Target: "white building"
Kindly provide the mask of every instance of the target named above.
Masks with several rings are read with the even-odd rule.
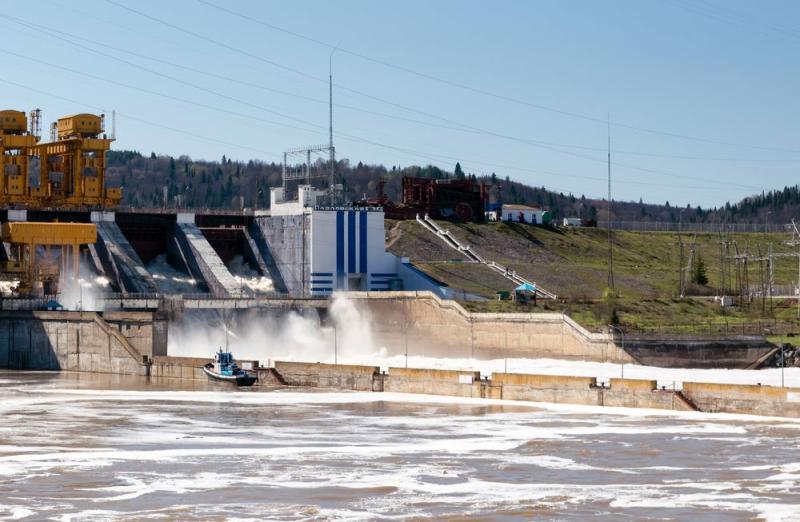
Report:
[[[563,218],[563,223],[562,223],[564,227],[578,227],[582,226],[582,221],[580,218],[576,217],[567,217]]]
[[[532,207],[524,205],[512,204],[503,204],[501,212],[502,220],[506,221],[536,224],[548,224],[552,220],[552,216],[550,212],[539,207]]]
[[[299,199],[292,201],[283,200],[283,188],[272,189],[271,198],[272,208],[273,232],[270,236],[270,248],[287,275],[284,279],[296,281],[288,291],[295,294],[326,296],[337,290],[351,291],[429,290],[447,298],[449,290],[410,264],[408,259],[398,257],[386,251],[383,208],[377,207],[316,207],[316,197],[325,193],[303,185],[299,191]]]
[[[285,215],[295,215],[302,214],[304,210],[312,208],[316,205],[318,197],[325,195],[326,191],[315,189],[309,185],[301,185],[297,187],[298,193],[298,199],[288,200],[285,197],[285,189],[281,187],[272,188],[270,192],[270,214],[274,216]]]

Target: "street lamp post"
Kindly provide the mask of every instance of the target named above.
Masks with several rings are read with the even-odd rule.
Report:
[[[621,347],[623,352],[625,352],[625,346],[624,331],[620,327],[613,325],[609,324],[608,326],[612,331],[615,330],[620,333],[621,341]],[[624,379],[624,358],[621,364],[621,379]],[[613,333],[612,336],[613,339]]]
[[[338,366],[338,351],[337,328],[335,324],[333,325],[334,343],[334,364]]]
[[[404,334],[405,344],[405,367],[408,368],[408,326],[406,323],[405,336]]]
[[[79,311],[83,311],[82,308],[82,292],[84,281],[81,277],[76,281],[78,282],[79,290],[79,304],[78,302]]]

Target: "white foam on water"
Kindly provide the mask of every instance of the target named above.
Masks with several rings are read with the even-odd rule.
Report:
[[[19,286],[20,282],[19,280],[2,280],[0,283],[0,294],[7,296],[11,296],[14,295],[16,288]]]
[[[500,458],[506,462],[501,468],[511,465],[532,465],[543,468],[557,470],[582,471],[597,471],[630,474],[636,474],[631,470],[620,469],[602,468],[580,463],[568,458],[560,457],[549,455],[522,455],[518,454],[510,455],[499,454],[494,456],[494,458]]]
[[[389,402],[414,404],[467,405],[478,406],[497,405],[544,410],[561,413],[579,413],[631,417],[670,417],[694,421],[706,419],[711,420],[749,421],[761,423],[777,422],[800,425],[800,419],[739,414],[698,412],[654,409],[562,404],[511,400],[472,398],[419,394],[409,394],[389,392],[324,392],[314,393],[283,390],[275,392],[173,391],[119,391],[107,390],[100,393],[96,390],[42,388],[35,391],[39,397],[0,402],[0,412],[10,412],[41,404],[82,401],[89,397],[94,401],[147,401],[221,403],[253,405],[314,405]],[[25,393],[26,389],[10,387],[6,389]],[[47,394],[53,397],[40,397]]]
[[[27,518],[32,516],[36,514],[36,512],[32,510],[25,507],[18,506],[4,505],[0,504],[0,518],[7,520],[18,520]]]
[[[94,502],[113,502],[134,499],[149,494],[167,492],[165,493],[183,494],[188,492],[211,491],[236,485],[245,484],[255,485],[260,483],[257,478],[231,474],[223,474],[211,472],[203,472],[194,475],[176,474],[158,474],[152,473],[136,475],[128,473],[118,475],[117,479],[127,483],[123,485],[108,486],[89,488],[79,488],[83,491],[116,493],[115,495],[99,497],[90,499]]]
[[[244,260],[243,256],[237,254],[227,266],[234,278],[243,290],[248,289],[249,293],[258,294],[267,294],[273,292],[275,289],[271,278],[261,274],[257,270],[253,270]]]
[[[237,488],[263,488],[263,496],[280,487],[296,498],[310,498],[332,488],[349,489],[347,506],[313,508],[309,519],[332,517],[355,519],[434,517],[487,517],[499,510],[531,506],[549,506],[568,514],[573,505],[586,514],[591,509],[659,509],[725,510],[732,513],[769,514],[771,520],[792,520],[775,495],[789,495],[797,486],[798,461],[774,466],[741,466],[751,472],[737,480],[720,480],[720,471],[712,466],[708,481],[698,476],[710,457],[691,469],[691,479],[674,479],[682,474],[644,473],[647,469],[684,471],[686,466],[610,467],[579,457],[561,455],[554,449],[602,440],[604,444],[669,439],[671,435],[728,441],[745,438],[752,426],[795,426],[790,419],[769,420],[761,417],[678,413],[664,422],[665,412],[622,409],[610,416],[608,408],[553,405],[546,409],[537,403],[382,393],[237,392],[231,391],[66,390],[26,387],[10,388],[7,402],[25,401],[24,408],[9,411],[8,420],[27,411],[43,412],[29,417],[48,426],[47,436],[58,436],[59,429],[77,430],[108,414],[115,421],[92,433],[77,433],[80,441],[90,440],[98,448],[64,450],[60,445],[44,444],[37,453],[13,451],[33,446],[29,441],[10,439],[0,449],[0,472],[20,477],[47,470],[63,475],[87,470],[97,486],[85,487],[69,500],[102,504],[107,510],[72,509],[71,519],[186,518],[248,517],[256,507],[248,503],[241,511],[219,512],[220,506],[189,506],[185,512],[164,510],[122,511],[112,508],[146,505],[145,496],[180,505],[190,493]],[[194,408],[207,413],[227,404],[246,405],[253,417],[241,426],[191,417]],[[416,404],[414,409],[376,413],[380,408],[333,408],[329,406],[377,403]],[[298,512],[285,505],[265,505],[259,515],[264,518],[287,519]],[[606,476],[615,478],[590,484],[570,482],[577,476]],[[492,405],[514,406],[503,411],[483,408],[473,411],[451,407]],[[509,483],[500,471],[514,463],[533,468],[508,471]],[[270,425],[269,411],[281,409],[274,427]],[[199,473],[180,472],[198,466],[213,470]],[[41,519],[52,514],[33,507]],[[77,408],[92,411],[76,418]],[[298,411],[297,424],[290,422],[294,409]],[[395,488],[369,492],[370,488]],[[650,461],[638,457],[638,465]]]

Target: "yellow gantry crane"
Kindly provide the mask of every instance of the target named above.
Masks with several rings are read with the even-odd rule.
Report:
[[[59,283],[70,274],[72,278],[78,279],[81,245],[94,244],[98,238],[95,224],[73,223],[10,222],[2,223],[2,241],[10,244],[12,257],[24,268],[24,275],[17,290],[21,294],[55,294]],[[55,256],[55,248],[60,249],[59,255]],[[42,247],[42,256],[37,252]]]
[[[40,113],[38,109],[31,112],[31,131],[28,130],[28,118],[24,112],[13,110],[0,110],[0,205],[7,206],[28,206],[35,202],[30,196],[30,178],[29,174],[31,161],[34,156],[34,149],[40,138],[33,132],[39,125]]]
[[[40,143],[40,130],[41,112],[37,109],[30,113],[30,120],[23,111],[9,110],[0,110],[0,205],[7,207],[75,209],[112,208],[119,205],[122,195],[121,188],[106,188],[105,183],[106,154],[115,138],[105,135],[105,116],[83,113],[61,118],[52,125],[51,142]]]
[[[14,110],[0,110],[0,207],[23,209],[51,208],[56,209],[101,209],[117,207],[121,200],[121,189],[105,187],[106,154],[115,138],[105,135],[105,116],[82,113],[62,118],[53,124],[50,142],[41,143],[41,112],[37,109],[28,114]],[[17,291],[22,294],[55,293],[59,284],[69,277],[77,278],[81,245],[96,243],[96,225],[80,223],[8,222],[2,224],[2,240],[11,245],[11,262],[5,270],[19,271],[23,277]]]
[[[48,143],[38,144],[33,149],[40,162],[40,186],[31,190],[31,194],[35,200],[48,202],[52,206],[60,208],[113,207],[119,205],[121,198],[121,188],[105,188],[106,155],[114,138],[106,137],[104,126],[105,120],[104,116],[83,113],[61,118],[53,124],[52,141]]]

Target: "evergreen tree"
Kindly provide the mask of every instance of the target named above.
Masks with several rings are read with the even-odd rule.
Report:
[[[455,168],[454,173],[454,177],[457,179],[461,179],[465,178],[465,174],[460,164],[460,162],[457,162]]]
[[[702,257],[698,257],[697,261],[694,265],[691,279],[693,283],[704,286],[708,284],[708,278],[706,272],[706,267]]]

